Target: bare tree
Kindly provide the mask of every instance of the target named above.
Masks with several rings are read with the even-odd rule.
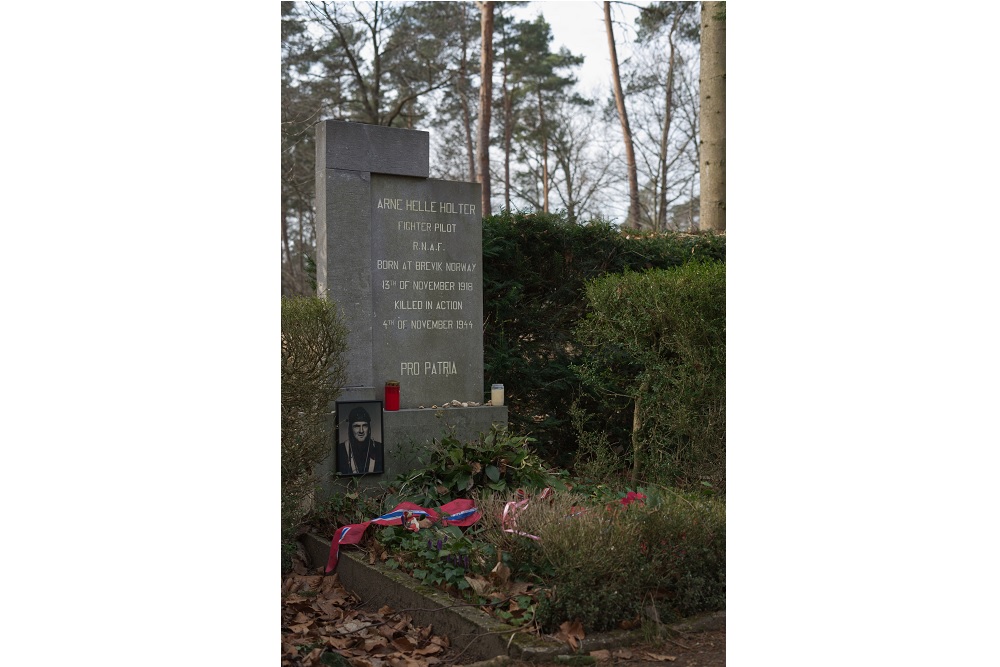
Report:
[[[555,129],[552,138],[552,152],[556,162],[554,190],[570,222],[575,222],[586,213],[593,215],[597,212],[594,207],[602,193],[609,189],[614,177],[612,170],[613,156],[610,146],[593,145],[604,140],[604,133],[594,131],[593,120],[580,113],[585,107],[562,98],[554,109],[553,122]]]
[[[622,79],[629,106],[640,188],[640,225],[659,232],[672,227],[671,212],[680,199],[690,196],[691,185],[697,180],[696,133],[691,131],[687,118],[697,115],[698,96],[688,94],[689,82],[697,82],[699,23],[695,4],[684,2],[657,2],[645,7],[636,21],[638,30],[630,58],[623,64]]]
[[[664,230],[667,226],[667,194],[668,138],[672,119],[673,107],[674,73],[677,60],[677,51],[676,36],[682,20],[688,12],[691,5],[687,3],[677,3],[667,36],[669,48],[668,66],[665,89],[665,107],[663,128],[660,147],[660,183],[657,215],[654,230]]]
[[[351,120],[378,125],[411,127],[423,115],[417,104],[422,96],[448,85],[456,74],[446,63],[446,55],[440,46],[441,19],[435,13],[439,3],[406,4],[402,3],[376,2],[361,6],[342,2],[303,3],[314,23],[328,31],[330,36],[330,48],[340,51],[346,59],[346,71],[355,88],[349,115]]]

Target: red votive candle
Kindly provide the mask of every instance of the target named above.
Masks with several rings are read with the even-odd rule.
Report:
[[[400,406],[400,387],[398,382],[387,382],[385,386],[385,410],[390,411],[398,411]]]

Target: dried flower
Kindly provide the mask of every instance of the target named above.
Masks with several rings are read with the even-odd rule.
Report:
[[[644,494],[631,491],[629,491],[624,498],[620,501],[623,506],[627,506],[636,501],[640,502],[644,504],[646,497]]]

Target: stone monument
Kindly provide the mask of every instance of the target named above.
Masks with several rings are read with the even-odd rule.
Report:
[[[335,302],[348,330],[347,385],[338,402],[384,401],[387,382],[399,382],[399,410],[382,412],[382,440],[385,450],[384,474],[357,478],[363,486],[390,479],[414,466],[421,449],[450,431],[463,440],[476,439],[494,424],[507,424],[507,407],[484,405],[489,400],[483,374],[482,210],[480,184],[429,179],[429,133],[339,121],[325,121],[317,124],[316,175],[317,282],[319,294]],[[334,471],[333,455],[322,472]]]

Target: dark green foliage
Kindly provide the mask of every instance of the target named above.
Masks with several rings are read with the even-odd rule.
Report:
[[[364,493],[355,488],[343,493],[335,493],[327,500],[314,506],[302,521],[312,533],[322,535],[333,535],[338,527],[367,521],[383,513],[380,495]]]
[[[587,349],[579,367],[580,375],[591,388],[630,396],[633,406],[638,402],[641,427],[632,440],[634,473],[687,486],[705,478],[723,489],[725,482],[725,266],[717,262],[693,262],[671,270],[657,270],[600,278],[587,285],[587,296],[591,311],[578,328],[578,336]]]
[[[627,441],[630,428],[629,399],[593,394],[584,387],[573,365],[579,362],[584,349],[576,339],[575,326],[586,314],[585,282],[606,274],[679,266],[693,259],[725,260],[725,236],[668,234],[653,236],[621,233],[615,226],[597,220],[586,225],[570,224],[564,216],[506,212],[483,220],[485,392],[493,381],[504,383],[512,430],[531,434],[536,440],[539,453],[550,463],[564,467],[572,463],[577,447],[577,437],[570,422],[570,407],[575,403],[588,414],[598,416],[615,441]]]
[[[508,431],[494,427],[490,432],[479,439],[464,442],[451,435],[433,441],[423,460],[425,466],[400,476],[393,485],[397,491],[386,500],[387,507],[393,507],[396,502],[405,500],[431,506],[443,503],[455,498],[469,498],[486,489],[501,493],[519,488],[530,489],[541,489],[547,486],[564,487],[557,474],[549,469],[531,446],[531,438],[513,435]]]
[[[657,608],[662,622],[702,612],[724,609],[726,590],[726,526],[725,503],[710,496],[691,494],[681,494],[672,490],[655,490],[647,490],[646,504],[630,506],[629,510],[642,514],[641,529],[641,540],[648,565],[649,587],[657,591]]]
[[[561,517],[538,530],[541,556],[554,572],[547,582],[548,593],[539,603],[536,618],[544,631],[553,632],[564,621],[579,620],[588,632],[608,630],[637,615],[648,580],[645,558],[640,546],[641,524],[628,508],[615,504],[608,507],[590,506],[583,513]]]
[[[281,308],[281,506],[283,548],[294,546],[295,533],[305,512],[304,503],[313,489],[313,469],[328,455],[330,447],[325,421],[345,381],[346,331],[338,318],[335,306],[327,300],[314,297],[292,298],[282,297]]]
[[[700,24],[697,4],[688,2],[656,2],[642,9],[636,20],[638,28],[637,41],[642,42],[663,31],[669,31],[676,21],[676,30],[679,38],[693,43],[698,43],[700,39]]]
[[[553,570],[546,578],[547,595],[540,600],[535,618],[545,630],[553,631],[565,620],[579,620],[588,632],[614,628],[622,621],[636,618],[643,604],[655,602],[660,620],[666,622],[700,612],[725,609],[725,502],[704,494],[682,493],[672,489],[642,488],[644,498],[623,506],[618,500],[607,506],[589,504],[588,511],[569,520],[559,519],[538,529],[540,553]]]
[[[545,597],[539,602],[535,618],[544,632],[556,632],[563,621],[579,620],[587,632],[597,632],[615,629],[622,620],[629,620],[638,614],[642,599],[642,591],[638,582],[624,582],[619,586],[613,586],[604,578],[586,580],[579,577],[570,577],[563,580],[551,593],[551,597]]]
[[[422,583],[435,586],[453,586],[459,591],[467,591],[470,587],[464,576],[475,573],[484,574],[489,570],[491,552],[488,544],[470,539],[457,526],[435,527],[417,532],[412,532],[400,526],[382,528],[378,533],[378,542],[395,557],[386,561],[390,569],[403,568]]]

